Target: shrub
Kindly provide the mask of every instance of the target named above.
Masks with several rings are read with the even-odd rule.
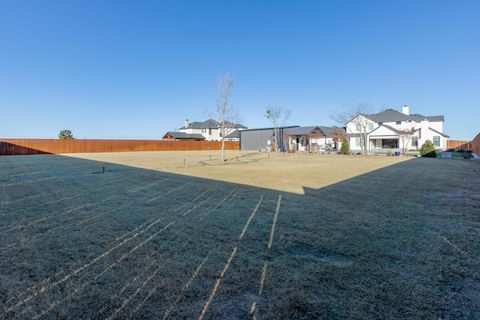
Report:
[[[428,140],[421,146],[420,153],[422,157],[429,157],[434,158],[437,156],[435,151],[435,147],[431,141],[429,140]]]
[[[340,149],[340,154],[346,154],[346,155],[350,154],[349,142],[348,139],[344,138],[342,141],[341,150]]]
[[[386,156],[393,156],[393,155],[392,151],[387,151]]]

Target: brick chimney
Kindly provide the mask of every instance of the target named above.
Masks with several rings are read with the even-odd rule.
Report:
[[[410,114],[409,110],[409,106],[408,105],[404,105],[402,108],[402,113],[408,116]]]

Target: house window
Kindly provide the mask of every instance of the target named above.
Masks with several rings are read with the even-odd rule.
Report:
[[[364,138],[362,137],[357,137],[355,138],[356,144],[356,146],[359,147],[363,147],[364,145]]]
[[[356,124],[356,131],[359,132],[361,131],[361,124]]]
[[[401,121],[396,121],[396,125],[401,125]]]
[[[374,128],[374,124],[372,123],[368,123],[368,131],[372,131]]]
[[[412,147],[413,147],[417,148],[418,146],[418,137],[414,136],[412,136]]]
[[[379,127],[381,125],[383,125],[383,122],[378,122]]]
[[[433,136],[433,145],[436,147],[440,147],[440,136]]]
[[[209,130],[208,133],[210,135],[212,135],[212,129],[211,128],[207,129]]]

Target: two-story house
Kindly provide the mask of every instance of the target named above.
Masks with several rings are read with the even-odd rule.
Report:
[[[444,133],[444,116],[426,116],[419,114],[410,114],[409,107],[404,105],[401,112],[393,109],[387,109],[379,113],[371,114],[359,115],[349,121],[346,125],[346,132],[349,138],[350,146],[351,151],[358,152],[363,150],[366,144],[368,152],[372,152],[395,149],[414,150],[418,150],[426,140],[430,140],[437,149],[446,149],[449,136]],[[365,145],[365,138],[368,140]]]
[[[221,131],[219,122],[213,119],[209,119],[205,121],[201,122],[194,122],[190,123],[187,118],[184,124],[184,126],[178,129],[178,131],[188,135],[196,134],[195,135],[201,134],[207,141],[220,141],[222,137],[221,136]],[[247,129],[244,125],[238,124],[228,123],[228,127],[225,133],[225,140],[232,141],[239,141],[239,136],[238,131]]]

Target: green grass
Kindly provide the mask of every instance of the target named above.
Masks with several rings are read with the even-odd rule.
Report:
[[[318,189],[306,189],[303,195],[207,179],[74,158],[51,156],[0,157],[0,318],[11,319],[54,318],[135,318],[162,319],[164,315],[179,319],[244,319],[252,318],[251,309],[257,318],[272,319],[354,318],[430,319],[461,318],[480,318],[480,165],[473,161],[441,161],[421,158],[403,162]],[[98,174],[100,166],[107,166],[106,174]]]

